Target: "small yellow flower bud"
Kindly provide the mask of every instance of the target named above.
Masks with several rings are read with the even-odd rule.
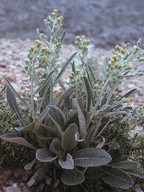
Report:
[[[115,62],[115,67],[119,67],[119,62]]]
[[[123,48],[120,49],[121,53],[125,53],[125,49]]]
[[[133,100],[130,98],[126,98],[125,102],[126,100],[126,103],[129,103]]]
[[[134,68],[132,66],[128,66],[128,69],[131,70]]]
[[[108,65],[111,65],[113,63],[110,61],[108,61]]]
[[[59,22],[62,20],[60,16],[57,18],[58,23]]]
[[[81,45],[79,45],[79,49],[83,49],[83,46]]]
[[[76,72],[80,72],[80,68],[78,66],[76,69]]]
[[[45,56],[44,54],[43,61],[46,62],[48,58],[46,55]]]
[[[57,14],[59,12],[57,11],[59,10],[55,9],[52,11]]]
[[[82,79],[79,77],[76,78],[78,82],[79,81]]]
[[[33,51],[34,47],[32,44],[30,47]]]
[[[116,45],[115,48],[118,49],[121,47],[118,45]]]
[[[60,16],[61,20],[63,20],[63,16]]]
[[[75,41],[75,45],[78,45],[79,44],[78,41]]]
[[[87,44],[91,43],[90,42],[90,40],[87,40]]]
[[[35,58],[32,60],[35,62],[38,60]]]
[[[37,39],[36,38],[35,42],[37,45],[41,45],[41,41]]]
[[[111,59],[111,62],[114,62],[114,59]]]
[[[80,39],[80,36],[76,36],[75,39],[78,40]]]
[[[49,52],[49,48],[47,47],[46,46],[44,50],[46,51],[44,52]]]
[[[55,16],[57,15],[55,12],[51,12],[53,13],[50,15]]]
[[[117,55],[115,54],[113,54],[112,57],[114,59],[116,59]]]
[[[38,49],[36,47],[34,50],[35,55],[37,52],[38,54]]]
[[[121,58],[122,56],[123,55],[119,53],[118,56],[119,57]]]
[[[83,41],[84,44],[87,44],[87,40],[85,38]]]

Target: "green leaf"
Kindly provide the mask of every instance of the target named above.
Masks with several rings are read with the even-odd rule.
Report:
[[[90,75],[92,78],[95,84],[96,84],[96,80],[95,76],[93,72],[93,70],[90,65],[87,65],[88,69],[89,69]]]
[[[0,137],[0,138],[4,140],[5,141],[17,144],[22,145],[23,145],[30,148],[34,150],[36,150],[36,147],[35,147],[27,141],[22,137],[17,137],[16,135],[10,134],[5,134],[1,136]]]
[[[115,163],[109,165],[112,166],[110,167],[117,168],[126,170],[129,169],[134,169],[138,167],[138,163],[134,161],[122,161],[120,162]]]
[[[115,112],[108,112],[103,116],[106,117],[110,117],[118,115],[127,115],[127,112],[125,111],[117,111]]]
[[[100,167],[90,167],[86,170],[85,175],[86,179],[93,182],[94,181],[95,182],[97,180],[101,179],[102,175],[103,175],[107,172],[105,170]]]
[[[58,162],[63,169],[67,169],[71,170],[74,169],[74,162],[72,156],[68,153],[67,152],[66,160],[65,161],[60,159],[59,158]]]
[[[64,134],[62,138],[62,145],[65,151],[69,150],[68,151],[74,148],[77,144],[78,143],[75,138],[75,134],[78,132],[78,128],[76,124],[74,123],[70,125],[69,125],[65,132],[64,133]]]
[[[29,170],[32,168],[36,160],[35,158],[34,160],[29,163],[27,163],[24,167],[24,169],[28,171]]]
[[[84,140],[85,139],[80,139],[80,134],[77,132],[75,135],[75,140],[78,142],[83,142]]]
[[[87,98],[86,96],[87,99],[86,106],[88,113],[90,111],[92,99],[93,94],[89,83],[87,78],[85,77],[84,76],[84,81],[86,90]]]
[[[79,170],[75,167],[74,169],[70,170],[65,170],[61,177],[61,181],[66,185],[72,186],[77,185],[83,183],[83,182],[85,179],[84,174]]]
[[[56,155],[58,155],[62,152],[60,151],[63,151],[61,144],[61,142],[58,138],[54,138],[56,139],[53,139],[50,145],[50,151]]]
[[[36,159],[40,161],[41,162],[51,162],[53,161],[58,157],[52,154],[52,153],[45,149],[38,149],[36,152]]]
[[[30,179],[27,183],[27,186],[31,187],[32,186],[36,183],[37,183],[43,180],[46,174],[46,170],[44,166],[43,168],[42,166],[36,170]]]
[[[35,124],[33,121],[32,123],[31,123],[28,125],[21,127],[15,128],[15,130],[19,132],[25,130],[23,131],[32,130],[34,128]]]
[[[60,97],[58,102],[57,105],[59,107],[63,101],[64,101],[67,96],[71,94],[73,90],[71,89],[73,88],[68,88]]]
[[[46,129],[46,132],[50,133],[52,136],[53,137],[61,138],[61,135],[58,133],[57,129],[52,126],[48,126],[43,124],[40,125],[44,128],[45,131]]]
[[[111,157],[104,149],[94,148],[90,147],[92,148],[87,148],[78,150],[74,156],[74,161],[76,166],[85,167],[95,167],[105,165],[109,163],[112,159]]]
[[[23,120],[20,112],[18,108],[17,102],[15,96],[9,87],[7,87],[7,101],[11,109],[15,114],[16,114],[18,121],[19,119],[22,124],[23,125],[24,125],[24,121]]]
[[[61,43],[62,43],[66,33],[64,32],[66,31],[64,31],[61,38]]]
[[[105,175],[102,176],[102,180],[106,183],[112,187],[123,189],[128,189],[134,185],[134,183],[132,179],[128,174],[123,171],[119,169],[112,168],[110,172],[105,174]]]
[[[50,72],[45,79],[46,80],[42,83],[44,84],[40,86],[36,91],[37,92],[45,92],[43,91],[47,85],[48,88],[50,86],[49,82],[50,84],[50,80],[54,72],[54,70]]]
[[[71,65],[72,67],[72,71],[75,75],[76,71],[75,62],[73,61]]]
[[[132,96],[137,90],[138,89],[133,89],[129,91],[118,100],[122,100],[120,99],[125,98]]]
[[[144,178],[144,170],[136,169],[133,168],[131,169],[124,170],[130,175],[132,175],[140,178]]]
[[[80,130],[81,139],[85,139],[85,137],[87,133],[86,121],[83,113],[79,105],[78,104],[77,102],[77,109],[79,122]]]
[[[8,88],[9,86],[9,88],[13,93],[15,96],[16,97],[20,100],[23,105],[30,109],[31,109],[30,105],[25,102],[18,94],[12,86],[8,80],[8,78],[7,80],[4,76],[5,85],[6,84]]]
[[[54,120],[59,124],[62,130],[64,130],[66,121],[66,119],[65,115],[61,109],[55,106],[51,106],[53,107],[50,106],[50,107],[49,113]]]
[[[105,142],[105,139],[102,135],[101,137],[102,141],[101,141],[97,144],[96,148],[102,148],[104,146]]]
[[[39,117],[38,121],[35,125],[35,129],[39,129],[43,121],[46,117],[48,114],[49,108],[46,107],[40,114]]]
[[[61,138],[63,134],[63,133],[62,129],[58,122],[49,114],[48,114],[51,120],[54,124],[57,129],[58,133],[60,136]]]
[[[65,70],[66,68],[75,56],[77,53],[74,53],[66,62],[57,76],[54,82],[51,86],[54,86],[57,82]]]

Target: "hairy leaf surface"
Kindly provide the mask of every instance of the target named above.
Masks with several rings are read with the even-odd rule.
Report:
[[[52,154],[52,153],[45,149],[38,149],[36,152],[36,159],[37,159],[41,162],[50,162],[56,159],[58,157]]]
[[[62,182],[66,185],[72,186],[77,185],[83,183],[83,182],[85,178],[83,173],[75,167],[74,169],[70,170],[65,170],[61,177]]]
[[[84,139],[86,135],[87,131],[86,125],[86,121],[82,111],[79,105],[78,106],[78,102],[77,104],[78,117],[79,121],[80,131],[81,139]]]
[[[75,134],[78,132],[78,128],[76,124],[74,123],[70,125],[69,126],[64,133],[63,137],[62,138],[62,145],[65,150],[70,150],[74,148],[77,144],[78,143],[75,138]]]
[[[114,163],[109,166],[111,166],[115,168],[125,169],[125,170],[129,169],[133,169],[137,168],[138,164],[137,162],[133,161],[122,161],[120,162]]]
[[[58,138],[54,138],[56,139],[53,139],[50,145],[50,151],[55,154],[57,155],[63,150],[61,146],[61,142]]]
[[[74,169],[74,162],[72,156],[68,153],[67,152],[66,160],[65,161],[60,159],[58,161],[60,165],[63,169],[70,169],[70,170]]]
[[[15,95],[14,94],[8,86],[7,89],[7,101],[11,109],[16,115],[18,119],[18,121],[19,119],[22,124],[23,126],[24,124],[24,120],[23,120],[20,112],[18,106]]]
[[[36,160],[35,158],[34,160],[29,163],[27,163],[24,167],[25,170],[30,170],[33,166]]]
[[[32,108],[30,106],[27,102],[23,101],[25,100],[21,98],[15,90],[9,81],[9,80],[4,77],[5,84],[8,86],[6,87],[10,87],[9,88],[13,93],[15,96],[16,97],[21,101],[23,105],[30,109]]]
[[[30,148],[34,150],[36,150],[36,147],[35,147],[22,137],[17,137],[16,135],[10,134],[5,134],[0,137],[5,141],[18,144],[23,145]]]
[[[134,183],[132,179],[128,174],[123,171],[122,170],[113,168],[110,172],[105,174],[105,175],[102,176],[102,180],[109,185],[116,188],[124,189],[128,189],[133,186]]]
[[[144,178],[144,170],[136,169],[126,169],[128,170],[124,170],[130,175],[132,175],[140,178]]]
[[[87,148],[85,149],[80,149],[79,152],[78,150],[74,156],[74,161],[76,166],[85,167],[95,167],[105,165],[109,163],[112,159],[110,155],[103,149],[95,148]]]

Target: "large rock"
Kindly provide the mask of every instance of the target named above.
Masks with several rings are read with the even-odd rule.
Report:
[[[0,0],[0,38],[19,38],[23,39],[30,38],[37,38],[36,30],[37,26],[40,30],[44,31],[44,26],[42,22],[47,15],[51,13],[54,8],[59,9],[60,14],[64,15],[63,28],[67,33],[65,40],[66,43],[73,43],[76,35],[86,34],[91,41],[99,47],[108,48],[112,48],[114,45],[123,41],[134,43],[141,37],[143,38],[144,30],[144,0],[136,0],[138,1],[130,0]]]

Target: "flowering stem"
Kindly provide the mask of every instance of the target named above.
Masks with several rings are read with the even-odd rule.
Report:
[[[30,88],[31,96],[31,102],[32,114],[32,118],[34,122],[35,116],[34,103],[34,86],[33,88],[34,80],[34,74],[33,76],[34,72],[34,65],[32,62],[32,69],[31,82],[31,90]]]

